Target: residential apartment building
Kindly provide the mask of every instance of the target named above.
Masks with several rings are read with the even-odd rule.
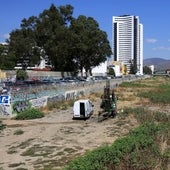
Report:
[[[113,25],[112,34],[113,32],[112,36],[113,40],[112,39],[113,44],[112,45],[113,55],[114,61],[118,61],[123,63],[127,68],[127,72],[129,73],[131,69],[132,65],[136,67],[136,70],[137,74],[143,74],[143,26],[139,21],[139,17],[137,16],[127,15],[124,15],[120,16],[113,16],[112,21],[112,27]]]

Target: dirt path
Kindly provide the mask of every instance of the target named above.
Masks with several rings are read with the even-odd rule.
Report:
[[[0,170],[39,170],[56,169],[60,170],[63,166],[67,165],[69,161],[80,155],[84,154],[86,151],[94,149],[102,145],[107,144],[111,144],[118,138],[122,136],[127,134],[129,131],[138,126],[138,124],[134,117],[130,115],[124,118],[119,117],[119,113],[115,118],[110,118],[102,122],[98,123],[95,116],[97,115],[100,109],[100,105],[101,101],[100,96],[93,101],[94,107],[94,115],[89,119],[85,121],[83,120],[72,120],[73,112],[71,107],[66,110],[54,110],[48,113],[44,118],[33,120],[18,121],[9,119],[4,119],[3,123],[7,125],[3,131],[0,131]],[[170,113],[170,107],[168,106],[161,108],[157,106],[151,105],[147,99],[143,99],[139,98],[134,95],[135,92],[131,89],[123,89],[119,88],[116,92],[118,93],[121,100],[118,100],[118,110],[120,111],[126,107],[144,106],[152,110],[161,110]]]
[[[93,115],[89,120],[72,120],[72,108],[62,111],[54,110],[41,119],[20,121],[6,119],[2,122],[8,126],[0,133],[0,170],[15,170],[20,168],[24,168],[29,170],[40,169],[44,169],[47,167],[58,169],[67,164],[71,160],[77,156],[84,154],[86,151],[91,150],[100,146],[104,144],[112,144],[114,140],[123,135],[124,135],[131,129],[137,125],[135,119],[128,117],[120,121],[118,117],[106,120],[100,123],[97,122]],[[96,115],[100,109],[99,106],[101,101],[99,99],[94,102],[95,109],[94,107],[95,112],[94,115]]]

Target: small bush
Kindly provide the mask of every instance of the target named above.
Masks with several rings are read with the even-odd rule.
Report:
[[[16,115],[15,119],[19,120],[32,119],[40,118],[44,117],[44,113],[39,110],[34,108],[31,108],[26,110],[22,112],[21,112]]]

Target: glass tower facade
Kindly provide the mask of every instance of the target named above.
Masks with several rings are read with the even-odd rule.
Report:
[[[120,16],[113,16],[112,21],[113,28],[112,31],[113,32],[112,37],[113,38],[112,42],[113,42],[112,46],[114,61],[118,61],[123,63],[123,65],[126,65],[127,69],[128,74],[129,73],[132,66],[132,65],[135,66],[137,75],[138,74],[143,74],[143,28],[142,24],[139,23],[139,17],[137,16],[127,15],[124,15]]]

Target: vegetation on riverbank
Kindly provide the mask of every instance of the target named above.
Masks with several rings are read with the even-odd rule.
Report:
[[[17,114],[15,117],[16,120],[20,120],[35,119],[44,117],[44,113],[38,109],[32,108],[28,109],[27,109],[22,112],[18,113]]]
[[[142,106],[138,107],[125,107],[123,112],[118,115],[120,117],[126,117],[130,115],[136,119],[139,124],[138,128],[132,130],[129,134],[124,137],[118,139],[110,146],[106,145],[98,148],[92,151],[88,152],[83,156],[76,159],[64,168],[64,170],[86,170],[84,169],[93,170],[117,170],[121,169],[132,170],[130,169],[139,170],[151,170],[158,169],[169,170],[170,166],[170,115],[166,113],[157,111],[151,111],[147,109]],[[170,86],[169,79],[165,78],[153,78],[153,79],[134,82],[124,83],[121,86],[121,88],[127,88],[136,93],[132,93],[137,97],[150,99],[150,103],[162,105],[168,104],[170,103],[170,99],[168,95],[170,91]]]

